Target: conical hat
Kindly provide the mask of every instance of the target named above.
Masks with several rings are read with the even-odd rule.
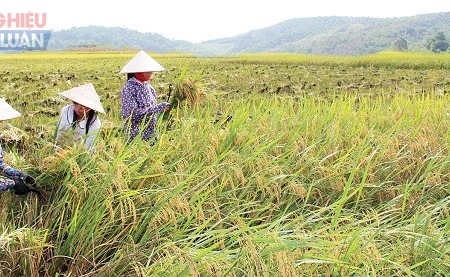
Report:
[[[0,98],[0,120],[6,120],[19,117],[21,116],[21,113],[16,110],[5,101],[4,99]]]
[[[61,95],[77,103],[92,109],[101,113],[105,113],[99,97],[92,83],[87,83],[59,93]]]
[[[123,68],[120,72],[121,73],[130,73],[147,72],[151,72],[164,71],[165,69],[155,60],[142,50],[140,50]]]

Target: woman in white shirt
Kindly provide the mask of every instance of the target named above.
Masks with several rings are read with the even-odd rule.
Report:
[[[67,144],[67,140],[79,142],[83,142],[86,149],[92,151],[94,147],[94,143],[100,130],[101,121],[97,113],[105,113],[99,97],[92,83],[88,83],[60,93],[59,94],[73,101],[72,104],[65,106],[61,109],[60,118],[55,138],[55,144],[58,148],[63,144]]]

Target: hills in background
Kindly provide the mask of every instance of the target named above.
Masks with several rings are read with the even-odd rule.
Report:
[[[397,40],[407,41],[408,51],[427,51],[427,42],[439,33],[443,33],[446,37],[450,37],[450,11],[441,13],[426,14],[407,17],[387,18],[353,17],[332,16],[305,18],[294,18],[269,27],[230,37],[196,43],[180,40],[172,40],[155,33],[144,33],[129,29],[118,27],[102,27],[98,26],[80,27],[53,32],[47,50],[94,49],[111,49],[115,50],[130,49],[140,49],[157,53],[167,53],[180,52],[203,56],[228,55],[247,53],[261,53],[276,52],[335,55],[362,55],[392,49]]]

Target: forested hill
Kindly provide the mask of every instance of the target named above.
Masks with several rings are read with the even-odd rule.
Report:
[[[388,18],[351,17],[339,17],[335,16],[304,18],[294,18],[269,27],[230,37],[212,40],[199,43],[177,40],[171,40],[155,33],[144,33],[124,28],[91,26],[53,32],[48,46],[48,50],[87,49],[142,49],[153,52],[161,53],[178,52],[191,53],[197,55],[226,55],[244,53],[282,52],[320,54],[359,55],[368,54],[391,49],[406,51],[448,51],[448,40],[450,36],[450,12],[429,14],[406,17]]]

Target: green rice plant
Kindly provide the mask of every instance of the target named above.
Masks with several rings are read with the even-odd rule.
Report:
[[[0,256],[2,261],[0,264],[0,274],[3,276],[20,276],[22,272],[29,272],[30,275],[35,276],[39,276],[41,268],[40,267],[43,262],[41,253],[46,247],[53,247],[47,243],[47,234],[45,230],[35,230],[32,228],[20,227],[13,230],[7,230],[9,229],[2,230],[2,234],[0,237]]]

